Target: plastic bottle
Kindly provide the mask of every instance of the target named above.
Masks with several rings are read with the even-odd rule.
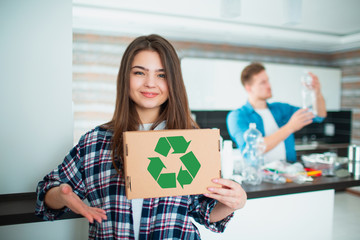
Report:
[[[242,175],[242,171],[244,167],[244,162],[242,158],[242,154],[240,150],[239,149],[235,149],[233,152],[233,177],[236,176],[240,176]]]
[[[246,145],[242,152],[242,156],[244,163],[244,168],[242,174],[244,182],[249,184],[256,185],[260,184],[262,181],[262,177],[263,155],[265,149],[262,134],[256,128],[256,123],[250,123],[249,128],[244,134],[244,138]]]
[[[317,108],[315,92],[312,86],[312,78],[308,72],[309,71],[304,71],[304,73],[301,78],[302,88],[302,107],[305,108],[309,109],[309,111],[313,112],[314,115],[318,114],[317,113]]]

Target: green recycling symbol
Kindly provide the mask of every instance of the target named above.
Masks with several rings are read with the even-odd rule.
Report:
[[[183,169],[181,165],[179,172],[176,178],[176,173],[161,173],[163,168],[167,168],[159,157],[149,157],[150,162],[147,169],[148,171],[157,182],[161,188],[176,188],[176,179],[183,189],[183,185],[188,185],[192,182],[199,170],[201,166],[200,162],[197,159],[192,151],[185,153],[191,141],[187,142],[183,136],[172,136],[170,137],[162,137],[159,139],[155,148],[155,151],[165,157],[167,157],[172,147],[173,151],[171,154],[184,154],[179,158],[186,168],[187,169]]]

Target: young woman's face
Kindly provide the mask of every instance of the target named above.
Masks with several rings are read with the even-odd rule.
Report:
[[[165,70],[161,62],[160,56],[157,52],[145,50],[140,52],[135,56],[131,66],[130,79],[130,98],[135,102],[137,111],[152,110],[159,111],[162,104],[167,100],[169,95],[167,82],[166,77]]]

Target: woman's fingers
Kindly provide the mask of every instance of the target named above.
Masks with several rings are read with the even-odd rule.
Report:
[[[85,217],[90,223],[94,223],[94,220],[100,223],[103,221],[101,220],[105,220],[107,219],[106,212],[105,210],[98,208],[94,207],[90,207],[83,202],[72,190],[71,186],[67,184],[63,184],[59,186],[66,206],[72,210],[72,211]]]
[[[207,189],[212,193],[208,193],[204,195],[206,196],[215,199],[233,209],[237,209],[242,208],[245,204],[247,198],[246,193],[239,184],[231,180],[225,179],[220,179],[215,179],[212,181],[222,186],[220,187],[211,187]]]
[[[103,210],[98,208],[92,207],[90,207],[86,205],[86,206],[79,214],[83,215],[86,219],[87,218],[90,223],[93,223],[94,220],[100,223],[103,221],[101,220],[107,220],[106,212]]]
[[[97,222],[101,223],[103,221],[101,220],[106,220],[106,215],[102,214],[104,213],[99,213],[96,208],[94,209],[92,209],[89,211],[93,219],[94,218]]]
[[[235,198],[224,195],[219,194],[215,193],[207,193],[206,196],[214,199],[224,203],[226,202],[227,203],[232,203],[236,202]]]
[[[236,197],[226,197],[226,196],[213,193],[208,193],[204,195],[206,196],[213,199],[214,199],[223,204],[234,210],[241,209],[245,204],[247,198],[246,195],[242,197],[234,198]]]
[[[228,179],[218,178],[214,178],[216,179],[212,179],[212,183],[213,182],[217,184],[219,184],[223,186],[227,186],[228,188],[232,188],[236,186],[236,183],[233,181]]]
[[[100,214],[102,214],[106,216],[106,211],[102,209],[98,208],[92,208]]]
[[[80,215],[84,216],[90,223],[93,223],[94,219],[93,217],[90,213],[84,212],[84,213]]]
[[[107,220],[106,211],[102,209],[94,207],[90,207],[85,204],[85,203],[81,201],[81,203],[76,203],[82,206],[78,206],[74,207],[78,210],[79,210],[79,214],[83,215],[86,219],[87,218],[90,223],[93,223],[94,219],[95,220],[100,223],[103,221],[101,220]]]
[[[107,220],[106,211],[102,209],[98,208],[92,208],[96,213],[96,215],[100,217],[100,220]]]
[[[211,188],[208,188],[209,191],[213,193],[225,196],[229,196],[231,197],[235,196],[234,193],[235,192],[231,189],[219,188],[209,187]]]

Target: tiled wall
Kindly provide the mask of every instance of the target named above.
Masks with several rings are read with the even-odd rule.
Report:
[[[229,134],[227,130],[226,122],[226,118],[229,111],[192,111],[193,116],[196,121],[200,127],[201,128],[219,128],[220,130],[220,134],[223,138],[225,140],[229,140],[231,139]]]
[[[352,111],[328,111],[328,116],[323,122],[319,123],[313,123],[303,128],[295,133],[296,143],[308,144],[312,142],[312,141],[316,141],[322,143],[350,143],[351,139],[351,125]],[[229,140],[231,139],[227,130],[226,122],[226,118],[229,112],[230,111],[192,111],[192,113],[201,128],[220,128],[220,133],[224,140]]]
[[[340,67],[342,71],[342,77],[341,108],[344,109],[352,110],[353,113],[352,118],[352,143],[360,144],[360,49],[352,51],[335,53],[331,55],[331,62],[333,66]]]
[[[73,90],[74,112],[74,141],[76,142],[82,134],[95,126],[110,120],[114,109],[116,82],[116,77],[120,63],[121,57],[127,45],[131,42],[133,38],[114,36],[107,36],[90,34],[74,33],[73,38]],[[343,70],[342,89],[342,106],[346,109],[350,108],[354,110],[352,132],[352,140],[355,144],[360,142],[360,50],[356,50],[342,53],[332,53],[332,54],[271,49],[203,43],[176,41],[171,41],[177,50],[178,54],[180,58],[189,57],[194,57],[217,58],[290,64],[339,67]]]
[[[323,122],[319,123],[313,123],[296,132],[295,135],[296,140],[305,144],[314,141],[318,141],[324,143],[350,143],[351,139],[352,111],[328,111],[327,118]]]

